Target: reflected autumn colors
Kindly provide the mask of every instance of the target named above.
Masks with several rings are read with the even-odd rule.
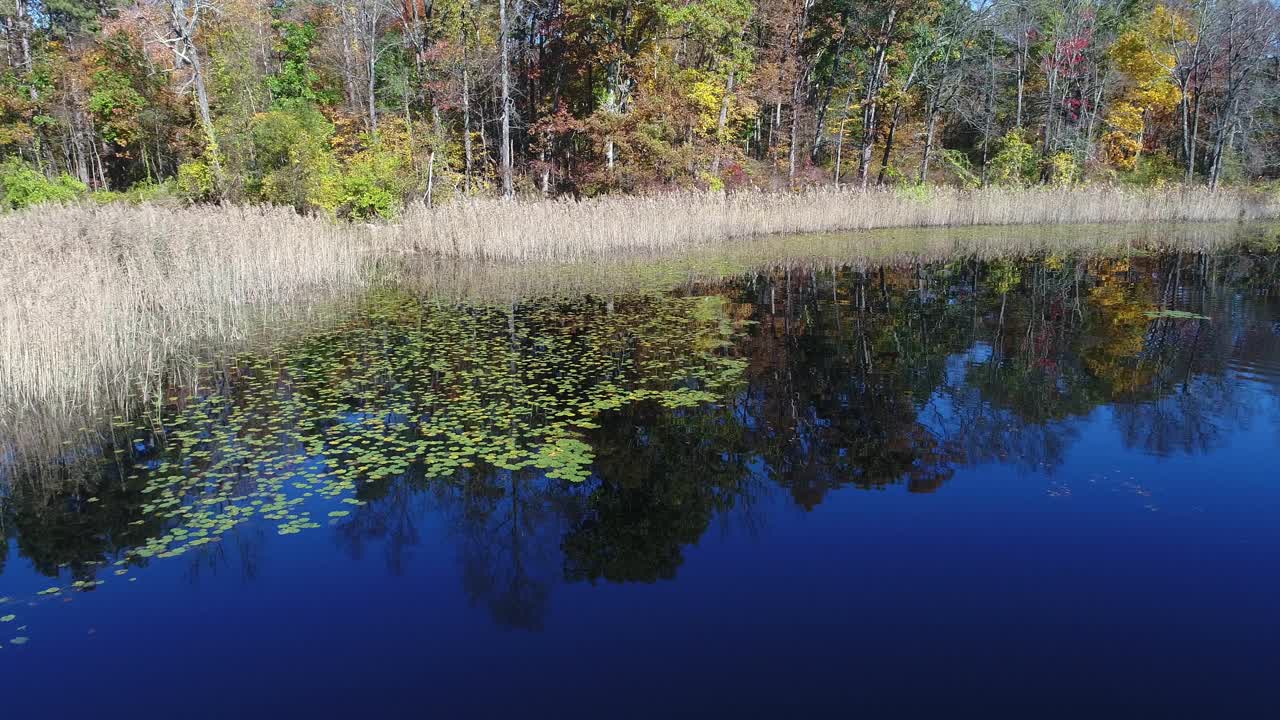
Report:
[[[748,534],[772,521],[762,502],[784,496],[791,507],[812,513],[843,488],[940,493],[960,468],[995,463],[1051,475],[1103,408],[1124,448],[1160,456],[1210,452],[1240,427],[1278,421],[1260,413],[1259,393],[1280,394],[1280,256],[1247,246],[1216,253],[1071,255],[851,265],[777,264],[723,279],[681,283],[675,290],[463,303],[422,297],[405,290],[382,290],[345,322],[264,358],[242,358],[194,396],[178,397],[145,422],[122,423],[115,442],[93,447],[94,464],[63,462],[60,483],[36,478],[50,467],[18,469],[0,503],[0,570],[19,557],[63,593],[141,574],[153,563],[183,563],[190,579],[226,573],[252,581],[265,547],[295,533],[319,533],[353,561],[376,556],[392,576],[410,571],[415,555],[449,553],[455,558],[457,587],[499,627],[539,630],[562,584],[659,583],[679,579],[687,554],[719,522]]]

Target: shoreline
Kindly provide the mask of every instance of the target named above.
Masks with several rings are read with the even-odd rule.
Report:
[[[796,193],[682,193],[649,197],[611,196],[580,201],[562,200],[507,202],[489,199],[461,202],[430,209],[414,207],[396,224],[379,245],[446,257],[493,260],[569,262],[622,253],[648,255],[684,251],[691,247],[765,236],[905,228],[956,228],[982,226],[1260,221],[1280,219],[1280,194],[1251,191],[1212,191],[1200,188],[1132,191],[1107,187],[961,190],[924,187],[904,190],[818,190]]]
[[[393,276],[431,286],[475,287],[479,278],[530,288],[549,278],[563,287],[591,286],[591,278],[621,276],[624,269],[597,271],[611,264],[635,266],[670,259],[675,270],[745,264],[755,259],[816,260],[885,251],[894,242],[841,234],[880,230],[919,232],[935,250],[965,235],[968,250],[1016,254],[1058,243],[1065,248],[1169,242],[1165,226],[1220,222],[1227,229],[1243,220],[1262,224],[1280,217],[1280,197],[1194,190],[1126,192],[1084,189],[1071,191],[931,191],[927,198],[899,192],[820,192],[792,195],[682,195],[585,201],[513,202],[491,200],[413,211],[397,224],[357,225],[298,215],[290,209],[253,207],[53,206],[0,217],[0,436],[23,424],[19,416],[82,415],[86,407],[124,414],[152,402],[167,383],[189,377],[201,359],[242,349],[326,318],[340,301]],[[947,226],[904,224],[957,217],[989,222]],[[1074,241],[1068,226],[1104,224]],[[1062,233],[1022,233],[1017,227],[1063,227]],[[423,267],[453,265],[429,278]],[[1055,216],[1062,222],[1013,222]],[[1200,240],[1171,240],[1204,248]],[[910,252],[910,241],[890,252]],[[1126,229],[1111,236],[1105,225]],[[1204,236],[1221,234],[1205,224]]]

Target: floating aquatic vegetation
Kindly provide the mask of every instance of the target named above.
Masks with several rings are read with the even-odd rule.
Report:
[[[678,409],[719,400],[740,380],[745,363],[726,352],[741,327],[723,300],[655,294],[618,301],[594,298],[503,305],[446,303],[388,289],[372,295],[350,321],[281,348],[275,355],[234,357],[225,380],[193,398],[174,393],[166,410],[144,422],[115,421],[129,436],[105,463],[116,469],[135,501],[129,525],[144,533],[113,562],[112,575],[121,576],[154,559],[173,558],[215,543],[244,523],[268,520],[281,536],[321,527],[314,514],[337,521],[361,506],[360,487],[407,475],[438,480],[488,467],[509,471],[535,469],[550,478],[578,483],[589,477],[594,454],[583,433],[597,427],[596,416],[641,401]],[[90,577],[41,591],[41,596],[94,589],[106,581]],[[86,507],[107,507],[111,500],[101,489],[85,499]],[[318,509],[324,502],[341,502],[344,509]]]
[[[1166,318],[1171,319],[1204,320],[1210,320],[1211,318],[1207,316],[1182,310],[1162,309],[1163,310],[1145,312],[1146,317],[1154,319]]]

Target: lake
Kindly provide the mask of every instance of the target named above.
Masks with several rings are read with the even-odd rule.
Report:
[[[973,707],[987,717],[1263,717],[1280,711],[1280,272],[1274,227],[1187,231],[1197,240],[1106,243],[1122,231],[1095,227],[1056,247],[1039,228],[959,233],[886,236],[880,253],[856,254],[851,236],[765,242],[749,257],[709,253],[686,264],[640,260],[573,268],[433,266],[381,284],[308,332],[210,364],[198,385],[176,387],[149,407],[50,439],[46,455],[5,465],[0,502],[0,679],[7,717],[731,717],[942,717]]]

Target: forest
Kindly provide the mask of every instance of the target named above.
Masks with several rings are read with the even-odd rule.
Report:
[[[0,184],[5,208],[69,199],[257,203],[290,206],[304,213],[352,218],[395,217],[407,203],[436,204],[467,196],[578,197],[672,191],[945,185],[963,188],[1094,183],[1141,186],[1246,184],[1280,177],[1280,6],[1270,0],[622,0],[18,0],[0,11],[4,52],[0,74]]]

